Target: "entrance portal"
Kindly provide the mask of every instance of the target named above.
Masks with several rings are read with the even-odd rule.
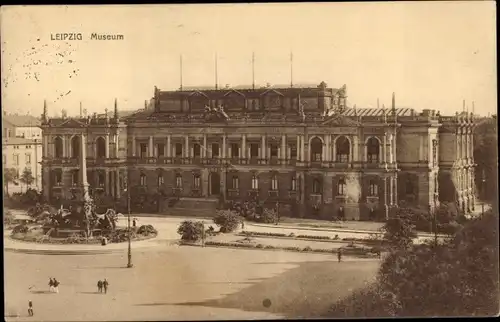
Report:
[[[220,174],[216,172],[212,172],[210,175],[210,195],[219,195],[220,193]]]

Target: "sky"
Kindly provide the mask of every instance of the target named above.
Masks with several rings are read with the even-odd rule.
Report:
[[[180,58],[182,54],[182,77],[184,86],[215,85],[215,56],[217,52],[218,86],[252,84],[252,53],[255,53],[255,80],[257,84],[319,83],[324,80],[329,87],[338,88],[346,84],[349,104],[359,107],[376,107],[378,98],[381,104],[390,105],[392,93],[395,91],[397,107],[440,110],[441,114],[452,115],[463,108],[463,99],[471,112],[473,100],[476,114],[496,113],[496,27],[495,3],[490,1],[449,2],[313,3],[261,4],[90,6],[2,6],[0,19],[2,59],[2,109],[12,113],[42,114],[44,99],[51,115],[58,115],[64,108],[71,116],[79,113],[80,105],[90,113],[113,109],[113,101],[117,98],[119,110],[139,109],[153,96],[154,85],[163,90],[177,90],[180,86]],[[93,32],[101,34],[121,34],[124,40],[90,40]],[[52,40],[59,33],[82,33],[83,40]],[[293,51],[293,65],[289,58]]]

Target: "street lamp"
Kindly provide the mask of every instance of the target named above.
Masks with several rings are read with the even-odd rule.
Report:
[[[485,175],[485,171],[483,166],[482,175],[482,181],[481,185],[482,195],[482,200],[481,204],[482,210],[482,216],[484,216],[484,200],[486,196],[485,195],[485,181],[486,183]]]
[[[126,187],[127,193],[127,203],[128,223],[128,259],[127,268],[132,268],[133,266],[132,262],[131,243],[131,214],[131,204],[130,183],[130,176],[128,172],[127,175],[127,189]]]

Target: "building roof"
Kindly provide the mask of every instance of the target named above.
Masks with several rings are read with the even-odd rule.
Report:
[[[343,115],[348,116],[363,116],[361,117],[368,116],[384,116],[384,109],[380,108],[358,108],[348,107],[343,113]],[[408,108],[396,108],[396,116],[415,116],[419,114],[413,109]],[[391,108],[386,108],[385,111],[388,116],[393,114]]]
[[[140,110],[119,110],[118,112],[118,116],[121,118],[125,118],[139,111]],[[110,118],[114,117],[114,111],[112,110],[107,113]],[[97,114],[98,117],[104,117],[105,115],[105,113],[100,113],[102,114]]]
[[[3,121],[11,124],[16,127],[39,127],[41,124],[41,120],[31,115],[30,115],[5,114],[7,115],[3,115]]]
[[[4,138],[3,141],[3,145],[17,145],[36,144],[40,144],[42,143],[42,139],[38,138],[39,139],[30,139],[24,138],[12,137],[10,138]]]

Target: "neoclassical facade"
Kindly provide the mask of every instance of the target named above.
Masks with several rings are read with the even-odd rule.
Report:
[[[169,206],[168,199],[175,198],[194,201],[218,199],[222,201],[256,198],[269,207],[279,206],[282,214],[323,218],[342,217],[361,220],[382,220],[388,217],[391,208],[401,203],[433,209],[442,201],[454,202],[465,211],[472,209],[474,202],[472,143],[473,116],[465,114],[445,118],[431,109],[418,113],[411,109],[397,108],[394,95],[390,109],[359,109],[346,107],[346,87],[332,89],[323,82],[315,88],[237,88],[164,91],[155,88],[152,106],[121,119],[116,101],[113,116],[79,118],[49,119],[45,105],[43,125],[43,181],[45,197],[50,200],[80,199],[82,191],[82,167],[78,161],[81,152],[86,153],[86,172],[92,195],[103,202],[126,203],[126,191],[130,191],[132,209],[139,204],[151,206],[150,211],[163,212]]]

